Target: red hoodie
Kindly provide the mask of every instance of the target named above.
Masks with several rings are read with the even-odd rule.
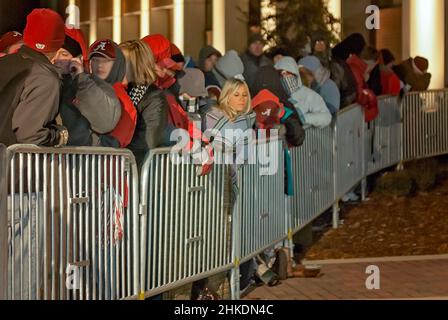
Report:
[[[257,127],[261,129],[271,129],[276,126],[280,124],[281,119],[285,113],[283,105],[280,101],[278,97],[268,90],[262,89],[252,100],[252,108],[256,113]]]
[[[364,75],[368,67],[369,66],[356,55],[352,54],[346,61],[350,68],[354,76],[357,86],[357,98],[356,102],[361,105],[364,109],[365,115],[365,121],[368,122],[373,121],[377,117],[379,113],[378,104],[377,98],[373,91],[369,89],[367,83],[365,82]]]

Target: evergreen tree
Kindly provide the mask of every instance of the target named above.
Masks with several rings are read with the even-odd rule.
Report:
[[[328,41],[333,44],[339,40],[336,35],[339,22],[328,10],[327,0],[269,0],[268,7],[275,9],[275,14],[270,15],[262,18],[263,26],[271,22],[275,22],[276,28],[262,28],[267,35],[267,39],[271,46],[276,46],[286,48],[293,57],[299,56],[310,40],[312,36],[318,33]]]

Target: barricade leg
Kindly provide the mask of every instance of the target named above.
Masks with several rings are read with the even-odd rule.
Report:
[[[337,200],[333,205],[333,229],[337,229],[339,226],[339,203]]]

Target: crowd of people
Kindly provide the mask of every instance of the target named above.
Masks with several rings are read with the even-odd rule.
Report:
[[[88,46],[82,31],[66,25],[59,14],[49,9],[36,9],[27,16],[27,23],[23,33],[12,31],[0,37],[0,143],[8,146],[18,143],[52,147],[75,146],[96,146],[131,149],[140,165],[149,150],[175,144],[170,137],[174,129],[185,129],[193,138],[197,132],[212,129],[222,132],[228,129],[277,129],[284,134],[288,147],[299,147],[305,139],[305,127],[328,127],[339,110],[355,103],[361,104],[367,123],[378,117],[377,95],[400,95],[405,92],[427,90],[431,79],[428,60],[421,57],[410,58],[398,65],[390,49],[378,50],[368,45],[361,34],[352,34],[332,48],[327,40],[318,34],[310,36],[311,52],[305,57],[290,57],[287,48],[274,48],[265,53],[265,41],[261,34],[249,35],[247,50],[240,54],[233,49],[223,53],[209,45],[200,50],[197,61],[183,55],[176,45],[163,36],[156,34],[118,44],[109,39],[101,39]],[[202,121],[199,129],[194,121],[198,117]],[[211,141],[201,137],[206,144]]]

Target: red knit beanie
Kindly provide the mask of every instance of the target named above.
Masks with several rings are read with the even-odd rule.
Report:
[[[35,9],[27,16],[27,23],[24,32],[24,41],[25,45],[34,50],[42,53],[46,53],[58,51],[63,46],[65,37],[65,25],[60,15],[54,11],[49,9]]]

